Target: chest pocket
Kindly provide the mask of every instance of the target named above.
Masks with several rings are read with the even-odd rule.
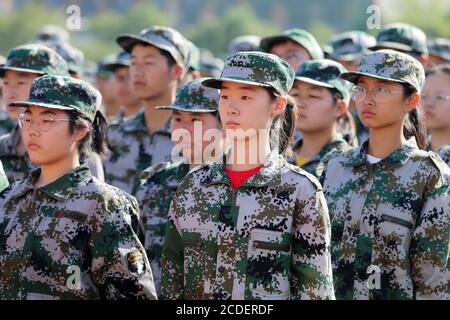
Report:
[[[88,230],[86,225],[74,219],[63,217],[41,217],[37,222],[33,232],[37,239],[34,243],[36,247],[33,254],[37,258],[44,259],[41,261],[50,261],[54,263],[59,263],[63,265],[76,265],[84,270],[87,266],[85,264],[85,254],[87,249],[88,237]]]
[[[406,210],[393,208],[387,205],[380,205],[378,212],[379,221],[378,226],[378,234],[384,242],[387,248],[397,249],[403,251],[400,253],[406,254],[409,250],[414,224],[414,218],[412,212]]]
[[[207,265],[206,264],[206,253],[205,251],[206,247],[205,243],[208,235],[208,230],[202,229],[188,229],[183,231],[182,238],[184,249],[184,290],[185,288],[184,298],[188,300],[203,299],[205,288],[205,277]]]
[[[251,295],[250,299],[280,300],[289,299],[290,295],[290,286],[289,275],[291,256],[291,239],[285,236],[280,232],[258,229],[253,229],[250,236],[248,253],[247,285]]]

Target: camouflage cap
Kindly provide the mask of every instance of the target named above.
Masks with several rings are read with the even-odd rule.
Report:
[[[420,62],[408,54],[388,49],[384,49],[373,52],[363,57],[356,72],[344,72],[340,77],[355,84],[360,76],[367,76],[379,79],[409,84],[416,89],[418,93],[420,93],[425,83],[425,74],[424,69]]]
[[[113,64],[116,60],[116,54],[108,54],[97,61],[96,68],[96,73],[97,77],[109,77],[113,75],[112,69],[111,71],[107,66]]]
[[[353,60],[369,52],[368,48],[376,45],[376,38],[370,35],[365,32],[359,31],[348,31],[343,33],[333,36],[328,42],[325,47],[329,49],[323,49],[327,52],[329,59],[349,60]]]
[[[296,74],[295,80],[301,81],[328,88],[334,88],[340,92],[343,98],[348,104],[350,100],[350,90],[349,83],[340,78],[340,74],[348,71],[341,65],[341,64],[332,60],[324,59],[320,59],[316,60],[311,60],[303,62]]]
[[[67,30],[60,26],[56,25],[46,25],[37,33],[36,38],[36,40],[41,41],[45,41],[43,42],[49,41],[68,42],[70,39],[70,34]]]
[[[112,56],[112,59],[107,61],[103,61],[103,69],[106,71],[113,72],[117,69],[123,67],[129,67],[131,64],[131,57],[130,53],[123,51],[120,52]]]
[[[31,86],[29,99],[24,101],[16,101],[10,104],[10,106],[24,107],[31,106],[37,106],[45,108],[63,110],[73,110],[83,115],[93,122],[96,113],[100,107],[102,99],[100,92],[88,83],[84,81],[67,76],[44,76],[34,80]]]
[[[224,64],[224,62],[222,59],[213,57],[209,57],[201,60],[199,68],[199,71],[203,74],[208,74],[208,77],[212,77],[216,78],[220,77]]]
[[[46,41],[39,43],[46,45],[54,50],[66,60],[70,73],[80,74],[79,75],[83,74],[84,69],[85,59],[83,52],[66,42],[56,41]]]
[[[260,45],[261,49],[266,52],[270,52],[273,45],[277,42],[285,40],[290,40],[296,42],[307,50],[312,59],[323,59],[324,56],[323,51],[314,36],[308,32],[304,30],[300,29],[291,29],[283,31],[280,35],[268,37],[262,39]]]
[[[428,42],[428,46],[429,54],[435,56],[442,58],[442,59],[450,61],[450,39],[440,38],[435,38],[437,39],[433,39]]]
[[[177,110],[185,112],[218,112],[219,90],[202,85],[202,82],[207,78],[201,78],[199,79],[193,80],[183,85],[178,92],[175,101],[173,105],[156,107],[156,109],[167,110]]]
[[[195,70],[199,70],[200,66],[200,50],[195,44],[190,41],[186,39],[187,45],[189,50],[188,51],[188,55],[185,64],[188,68]]]
[[[295,72],[287,62],[277,56],[272,54],[253,51],[255,52],[241,52],[233,54],[226,59],[220,78],[203,80],[203,85],[210,87],[220,89],[222,81],[226,81],[273,88],[278,93],[283,95],[288,93],[294,83]]]
[[[38,44],[28,44],[11,49],[4,65],[0,69],[0,77],[3,77],[5,70],[9,70],[39,74],[60,75],[68,75],[68,66],[65,60],[57,52],[46,46]]]
[[[393,23],[385,26],[378,34],[376,38],[377,41],[375,46],[369,48],[369,50],[390,49],[397,50],[402,52],[428,55],[427,40],[425,33],[420,29],[412,25],[401,23]]]
[[[3,66],[6,61],[6,58],[4,56],[0,55],[0,67]]]
[[[162,50],[169,52],[176,62],[186,67],[186,63],[189,53],[189,46],[183,35],[173,28],[158,26],[152,26],[152,27],[142,30],[139,35],[127,34],[120,35],[116,40],[119,45],[127,52],[131,53],[133,46],[138,43],[143,43],[152,45]]]
[[[261,40],[261,37],[253,35],[242,35],[244,36],[239,36],[232,39],[228,45],[227,49],[230,54],[246,51],[246,52],[251,51],[258,51]]]

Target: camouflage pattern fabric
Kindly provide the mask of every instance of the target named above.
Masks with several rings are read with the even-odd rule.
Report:
[[[167,162],[171,160],[171,153],[174,145],[171,139],[170,124],[170,120],[163,128],[150,135],[146,126],[144,111],[143,109],[134,116],[121,122],[111,124],[108,130],[108,142],[111,154],[103,163],[106,182],[119,188],[131,194],[139,184],[139,176],[142,171],[154,164],[160,162]]]
[[[5,110],[0,110],[0,136],[9,133],[13,130],[16,125],[16,121],[12,120],[9,116],[9,113]]]
[[[0,194],[0,299],[156,299],[156,295],[150,267],[144,249],[139,241],[131,223],[139,213],[136,200],[120,190],[100,182],[93,178],[86,167],[81,166],[72,170],[54,182],[38,188],[33,185],[41,172],[36,171],[24,181],[13,184]]]
[[[450,168],[450,145],[446,145],[438,149],[436,152],[444,161]]]
[[[441,38],[437,38],[429,41],[428,44],[429,54],[432,55],[436,56],[448,61],[450,64],[450,39]]]
[[[233,54],[239,52],[258,51],[260,45],[261,37],[253,35],[244,35],[233,38],[230,42],[227,47],[229,54]]]
[[[369,52],[368,48],[376,45],[376,39],[372,36],[365,32],[361,31],[348,31],[335,35],[326,43],[324,51],[328,54],[328,58],[334,60],[336,59],[350,61],[348,60],[353,60]]]
[[[330,269],[329,242],[330,233],[327,207],[320,185],[316,179],[301,169],[287,163],[281,155],[272,151],[261,170],[236,190],[232,188],[222,162],[203,165],[191,171],[179,186],[169,212],[169,219],[164,242],[162,262],[162,281],[161,296],[165,299],[186,299],[190,300],[211,299],[333,299],[332,273]]]
[[[176,163],[158,163],[143,171],[140,177],[140,185],[136,193],[136,198],[138,202],[140,210],[140,223],[144,239],[143,243],[152,269],[155,285],[158,295],[160,294],[161,284],[161,260],[165,231],[168,219],[168,214],[171,202],[179,185],[190,169],[190,165],[184,162]]]
[[[448,276],[450,203],[450,170],[435,153],[419,150],[413,137],[386,158],[375,164],[370,164],[367,159],[367,142],[360,148],[350,150],[330,160],[321,178],[329,209],[332,228],[332,256],[334,284],[337,299],[449,299],[449,280]]]

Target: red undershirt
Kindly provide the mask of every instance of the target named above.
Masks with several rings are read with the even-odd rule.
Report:
[[[261,165],[255,168],[249,170],[243,171],[235,171],[225,168],[225,172],[226,172],[230,181],[231,185],[233,189],[237,189],[247,180],[251,177],[259,172],[263,166],[263,164],[261,164]]]

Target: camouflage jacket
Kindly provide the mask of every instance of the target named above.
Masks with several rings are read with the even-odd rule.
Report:
[[[370,164],[366,157],[367,141],[359,148],[350,150],[330,160],[321,178],[330,213],[332,229],[332,258],[335,290],[337,299],[449,299],[449,281],[448,274],[450,199],[449,194],[450,170],[435,153],[419,150],[413,137],[386,158],[375,164]]]
[[[151,265],[155,284],[158,293],[160,292],[161,282],[161,264],[160,262],[162,253],[163,243],[170,205],[177,189],[179,185],[190,169],[190,165],[182,162],[176,163],[158,163],[145,170],[140,177],[141,183],[136,193],[136,198],[138,202],[140,210],[140,220],[142,232],[144,236],[144,246]]]
[[[321,172],[318,166],[321,160],[325,157],[330,155],[330,153],[340,153],[351,148],[349,144],[345,140],[342,135],[343,134],[339,134],[332,138],[319,152],[319,153],[310,158],[307,163],[304,164],[301,168],[317,177],[320,177]],[[294,153],[301,148],[303,142],[302,138],[295,143],[292,148]],[[295,156],[288,161],[296,166]]]
[[[235,300],[252,299],[334,299],[329,247],[330,235],[328,211],[321,187],[316,178],[297,167],[290,165],[279,155],[272,152],[261,170],[235,191],[231,186],[222,162],[203,165],[191,171],[182,182],[177,190],[169,212],[169,220],[164,241],[162,264],[162,281],[161,296],[165,299],[231,299]]]
[[[450,145],[445,145],[436,151],[437,154],[443,159],[446,164],[450,167]]]
[[[11,132],[0,137],[0,160],[2,161],[5,173],[10,183],[26,179],[29,173],[38,168],[38,166],[32,163],[27,153],[20,154],[17,147],[21,140],[21,134],[20,129],[17,125]],[[93,153],[83,161],[89,168],[94,176],[98,178],[100,181],[104,181],[103,165],[100,156]]]
[[[125,191],[130,193],[138,186],[140,173],[154,163],[170,161],[173,144],[171,140],[170,126],[169,121],[163,128],[151,135],[149,134],[145,121],[144,110],[141,110],[137,115],[122,122],[113,124],[109,127],[108,136],[109,145],[111,152],[111,156],[104,161],[105,176],[107,183],[120,188]]]
[[[9,118],[9,115],[7,111],[5,110],[1,110],[0,108],[0,136],[1,136],[10,132],[14,129],[15,125],[15,121]]]
[[[130,223],[138,213],[137,203],[134,198],[116,188],[98,181],[85,166],[80,166],[52,183],[40,188],[34,187],[33,183],[39,174],[39,169],[31,174],[26,180],[12,184],[0,194],[0,299],[156,299],[156,295],[151,271],[144,249]]]

